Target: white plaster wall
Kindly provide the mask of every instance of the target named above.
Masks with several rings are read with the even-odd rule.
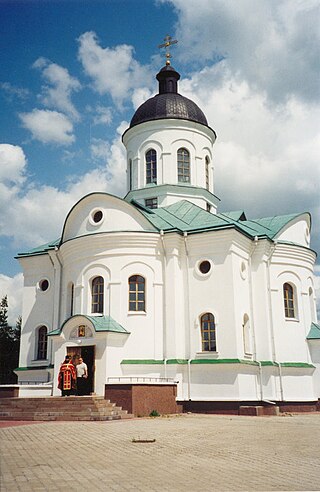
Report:
[[[64,242],[73,238],[90,234],[102,233],[108,231],[141,231],[146,230],[153,231],[155,230],[149,221],[142,216],[132,205],[117,197],[103,193],[94,193],[84,197],[72,208],[67,217],[64,225],[63,240]],[[97,209],[103,211],[103,217],[102,221],[98,223],[93,223],[92,216]]]
[[[281,241],[290,241],[301,245],[309,248],[310,242],[310,217],[308,213],[298,217],[281,230],[279,234],[274,239]]]
[[[185,148],[190,152],[191,173],[191,184],[205,188],[205,157],[207,154],[210,160],[209,171],[210,190],[213,194],[214,187],[213,178],[213,167],[212,163],[213,153],[213,147],[215,136],[212,130],[205,126],[191,121],[165,119],[156,121],[143,123],[128,130],[123,136],[123,142],[127,151],[128,163],[130,158],[132,159],[133,173],[133,189],[141,188],[146,186],[145,165],[145,153],[152,148],[157,151],[157,162],[158,166],[157,184],[169,183],[174,184],[178,184],[177,169],[177,150],[181,147]]]
[[[19,367],[25,367],[33,365],[45,365],[46,361],[37,361],[37,329],[43,325],[47,327],[48,332],[52,330],[53,316],[54,290],[54,284],[55,280],[53,267],[48,254],[25,258],[19,260],[23,269],[24,277],[23,300],[22,321],[21,344],[19,362]],[[44,292],[39,289],[39,282],[43,279],[49,280],[49,288]],[[51,362],[51,347],[49,342],[48,347],[48,355],[47,362]]]

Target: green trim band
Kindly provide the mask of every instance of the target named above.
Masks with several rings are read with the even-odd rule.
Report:
[[[23,367],[19,367],[13,370],[16,371],[21,371],[38,370],[51,369],[55,367],[53,366],[55,365],[51,364],[47,366],[33,366]]]
[[[126,365],[132,365],[137,364],[144,365],[158,365],[171,364],[184,365],[188,364],[188,359],[169,359],[165,362],[164,360],[146,359],[125,359],[121,361],[121,364]],[[189,364],[236,364],[258,366],[259,362],[254,360],[232,359],[192,359]],[[279,365],[282,367],[310,368],[316,368],[312,364],[300,362],[283,362]],[[261,366],[269,366],[278,367],[278,364],[272,361],[260,361]]]

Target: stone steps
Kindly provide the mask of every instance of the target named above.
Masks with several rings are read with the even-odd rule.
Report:
[[[102,397],[92,396],[78,397],[74,395],[69,397],[22,398],[0,398],[0,420],[23,420],[52,421],[98,421],[115,420],[132,418],[133,417],[120,407]]]

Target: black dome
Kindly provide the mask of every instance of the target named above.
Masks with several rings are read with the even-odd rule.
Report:
[[[180,76],[171,65],[165,65],[156,76],[159,83],[159,94],[149,99],[140,106],[136,111],[130,123],[130,128],[144,122],[167,118],[176,119],[182,119],[196,122],[208,126],[207,120],[201,109],[191,100],[181,95],[177,92]]]
[[[208,124],[205,116],[201,109],[191,100],[177,93],[168,93],[164,94],[159,94],[149,99],[140,106],[136,111],[130,123],[130,128],[141,123],[154,120],[168,118],[189,120],[197,122],[207,126]]]

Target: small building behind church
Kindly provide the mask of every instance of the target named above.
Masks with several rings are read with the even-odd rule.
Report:
[[[320,327],[317,323],[313,271],[316,255],[310,248],[311,217],[307,212],[248,220],[244,211],[217,212],[220,200],[215,193],[215,174],[221,172],[214,164],[215,131],[209,126],[205,114],[195,103],[178,92],[179,73],[168,62],[158,73],[159,92],[138,108],[122,138],[127,152],[127,195],[122,199],[111,194],[91,191],[74,205],[65,219],[60,239],[18,255],[24,276],[23,321],[19,367],[15,370],[19,380],[19,396],[61,395],[57,385],[59,367],[66,354],[76,357],[81,355],[88,366],[88,393],[104,396],[125,405],[126,398],[145,400],[152,396],[153,409],[173,412],[175,403],[180,410],[212,410],[241,404],[314,404],[320,396]]]

